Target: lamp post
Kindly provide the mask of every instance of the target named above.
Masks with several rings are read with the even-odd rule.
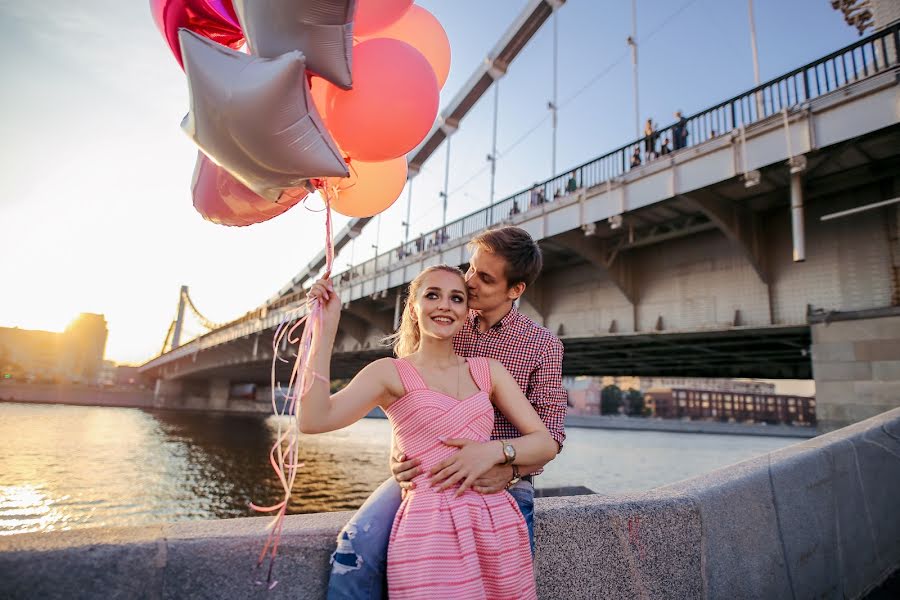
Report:
[[[637,26],[637,17],[636,4],[637,0],[632,0],[632,34],[627,39],[627,45],[631,48],[632,54],[633,76],[633,89],[634,113],[636,132],[636,139],[641,137],[639,102],[638,64]]]

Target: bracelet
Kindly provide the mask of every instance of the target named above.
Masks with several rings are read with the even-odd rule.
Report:
[[[517,465],[513,464],[512,467],[512,477],[509,482],[505,486],[507,490],[519,482],[521,478],[518,467]]]

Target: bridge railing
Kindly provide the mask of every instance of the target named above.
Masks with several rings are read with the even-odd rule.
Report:
[[[896,67],[900,64],[900,20],[884,29],[819,59],[688,117],[681,123],[673,123],[656,132],[650,142],[653,153],[662,152],[661,141],[668,138],[672,152],[681,151],[674,148],[676,128],[685,127],[688,134],[685,148],[704,142],[717,136],[760,121],[849,84]],[[341,282],[374,275],[400,260],[434,250],[449,241],[466,237],[492,226],[508,221],[510,217],[565,195],[571,177],[575,178],[574,187],[578,189],[596,187],[641,166],[631,162],[636,151],[642,165],[655,158],[647,152],[648,140],[643,137],[528,188],[380,254],[333,276]],[[294,292],[263,308],[256,309],[226,325],[222,329],[260,317],[263,311],[281,308],[303,301],[306,292]]]
[[[686,148],[762,120],[851,83],[900,65],[900,21],[891,26],[839,50],[716,105],[688,117],[681,123],[673,123],[655,133],[649,142],[654,153],[660,153],[662,140],[668,138],[670,151],[675,152],[674,141],[678,129],[683,126],[687,132]],[[501,224],[512,216],[565,195],[570,178],[574,176],[576,188],[590,188],[604,183],[641,166],[631,164],[636,151],[642,165],[656,157],[648,154],[648,139],[643,137],[546,180],[475,212],[419,236],[374,258],[348,269],[348,278],[373,275],[397,260],[429,251],[451,240],[468,236],[493,225]]]

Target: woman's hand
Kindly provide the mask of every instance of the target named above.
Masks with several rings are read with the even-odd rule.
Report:
[[[445,445],[461,448],[458,452],[437,464],[430,471],[432,487],[437,486],[442,491],[460,483],[456,496],[460,496],[465,490],[470,488],[475,481],[494,466],[504,461],[502,448],[498,441],[480,442],[467,439],[442,440]]]
[[[340,317],[341,303],[340,297],[335,292],[331,280],[327,278],[323,278],[316,281],[310,289],[307,295],[307,302],[310,309],[314,306],[314,302],[318,302],[324,308],[325,324],[336,329]]]

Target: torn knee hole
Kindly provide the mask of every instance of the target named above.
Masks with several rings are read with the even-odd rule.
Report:
[[[356,533],[355,527],[348,527],[346,530],[342,531],[337,540],[337,548],[331,558],[332,569],[335,574],[341,574],[359,569],[362,563],[362,559],[355,553],[352,543]]]

